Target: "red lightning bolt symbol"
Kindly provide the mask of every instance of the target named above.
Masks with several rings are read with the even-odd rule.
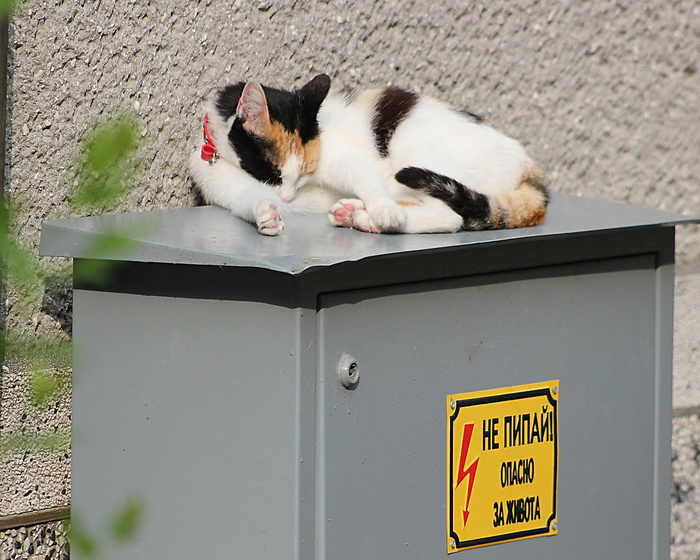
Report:
[[[468,474],[469,478],[465,507],[463,509],[463,519],[465,527],[469,516],[469,503],[471,496],[474,483],[477,466],[479,461],[478,457],[473,461],[469,467],[465,469],[466,460],[471,440],[474,424],[465,424],[463,433],[459,467],[456,486],[457,488]]]

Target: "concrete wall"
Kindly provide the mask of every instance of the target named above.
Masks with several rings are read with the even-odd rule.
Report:
[[[195,201],[185,167],[189,152],[199,146],[202,102],[215,87],[238,79],[257,79],[271,85],[294,86],[323,71],[339,83],[354,86],[399,85],[435,95],[485,117],[492,124],[524,142],[546,172],[554,190],[683,213],[700,215],[700,137],[699,96],[700,8],[695,0],[643,3],[632,0],[462,2],[426,0],[251,0],[228,2],[175,0],[79,2],[75,0],[29,0],[15,16],[11,34],[10,195],[19,205],[14,227],[25,244],[36,248],[42,220],[68,216],[66,198],[74,180],[72,167],[79,141],[95,120],[129,107],[140,115],[144,147],[136,186],[119,210],[127,211],[190,205]],[[676,331],[682,344],[676,356],[677,368],[685,373],[676,391],[684,406],[700,405],[698,315],[690,310],[700,295],[700,232],[696,226],[684,226],[678,231],[678,261],[683,264]],[[3,486],[0,515],[69,501],[65,484],[51,483],[19,460],[2,467],[16,484],[31,486],[35,479],[46,485],[46,496],[33,502]],[[41,294],[27,296],[15,290],[9,294],[11,327],[23,331],[58,331],[61,323],[51,310],[40,311]],[[15,421],[23,406],[3,390],[4,425]],[[21,368],[4,376],[22,380]]]

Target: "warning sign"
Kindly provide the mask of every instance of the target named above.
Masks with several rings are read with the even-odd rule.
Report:
[[[541,383],[472,393],[449,395],[447,401],[447,549],[451,553],[465,549],[532,537],[557,534],[558,411],[559,381]]]

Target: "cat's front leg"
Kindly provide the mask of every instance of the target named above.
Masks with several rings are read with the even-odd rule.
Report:
[[[276,204],[272,201],[268,200],[262,200],[257,206],[255,213],[255,220],[258,231],[263,235],[274,236],[280,234],[284,229],[284,224]]]
[[[221,159],[212,165],[202,160],[197,153],[193,153],[190,162],[190,171],[207,203],[216,205],[227,209],[241,219],[254,223],[261,234],[273,236],[280,234],[285,227],[279,210],[283,205],[282,201],[272,188],[258,181],[246,173],[239,167]]]

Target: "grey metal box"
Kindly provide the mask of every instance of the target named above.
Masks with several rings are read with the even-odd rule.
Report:
[[[138,538],[118,554],[120,558],[210,558],[352,560],[387,558],[446,559],[446,395],[559,379],[557,534],[457,552],[450,559],[663,559],[669,557],[674,224],[689,220],[680,216],[555,194],[544,226],[520,230],[433,235],[373,235],[328,227],[323,216],[291,217],[282,237],[266,238],[219,208],[205,207],[46,222],[42,234],[42,254],[74,257],[77,269],[96,257],[124,261],[106,285],[75,286],[72,507],[93,529],[102,525],[126,495],[139,496],[147,506]],[[93,242],[121,227],[134,239],[128,254],[97,254]],[[355,357],[360,381],[349,390],[338,381],[337,364],[344,352]]]

